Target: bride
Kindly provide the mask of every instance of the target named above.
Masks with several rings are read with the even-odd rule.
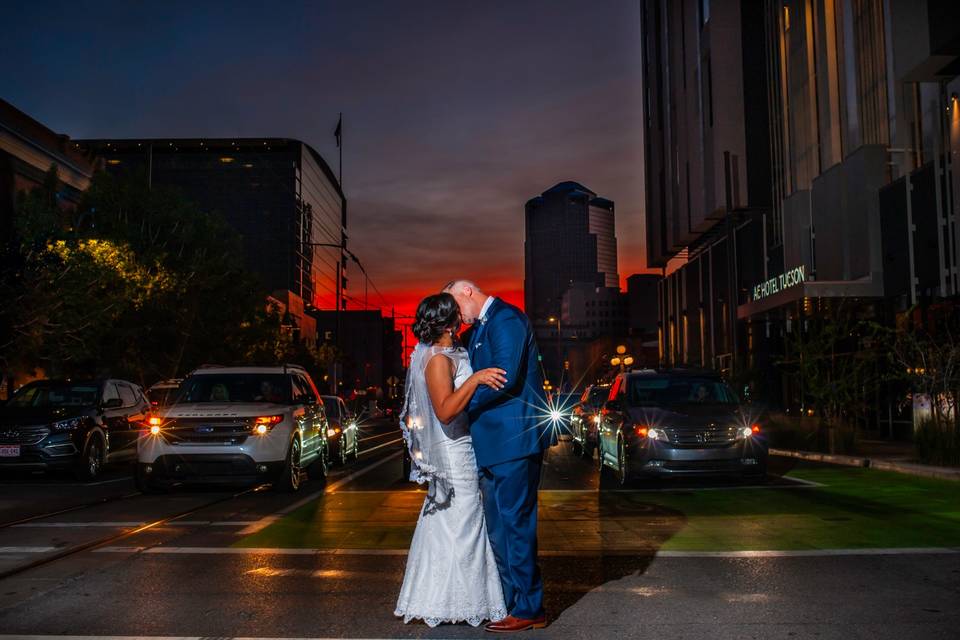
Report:
[[[480,493],[478,472],[465,409],[479,384],[500,390],[506,381],[503,370],[494,368],[472,372],[466,351],[458,346],[455,337],[460,325],[459,306],[449,293],[427,296],[418,306],[413,331],[419,342],[412,354],[407,376],[405,402],[401,423],[412,461],[411,479],[429,486],[409,551],[404,578],[395,612],[405,623],[418,618],[430,626],[465,621],[476,627],[486,620],[498,621],[507,615],[495,557],[487,535]]]

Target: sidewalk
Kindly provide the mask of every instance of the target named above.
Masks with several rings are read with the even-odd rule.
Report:
[[[911,444],[885,441],[863,440],[856,443],[863,455],[853,456],[771,448],[769,454],[780,456],[847,466],[860,467],[897,472],[917,476],[960,481],[960,468],[935,466],[913,462],[914,452]]]

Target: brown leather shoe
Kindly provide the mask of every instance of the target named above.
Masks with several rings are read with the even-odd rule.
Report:
[[[488,623],[485,627],[486,631],[497,633],[509,633],[523,631],[530,629],[541,629],[547,627],[545,616],[541,616],[534,619],[522,619],[509,615],[500,621]]]

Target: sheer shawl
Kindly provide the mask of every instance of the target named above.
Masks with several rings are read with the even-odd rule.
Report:
[[[453,493],[450,456],[446,446],[448,439],[446,426],[437,418],[430,397],[425,378],[425,369],[432,357],[438,354],[444,354],[455,362],[458,349],[431,346],[419,343],[413,351],[405,385],[405,397],[403,409],[400,415],[400,425],[410,454],[411,464],[410,480],[421,484],[428,483],[428,501],[439,508],[448,503]],[[466,419],[465,413],[451,419],[451,423]]]

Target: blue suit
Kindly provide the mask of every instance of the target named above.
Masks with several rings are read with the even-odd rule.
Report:
[[[477,389],[468,407],[472,438],[479,470],[487,528],[498,566],[508,612],[518,618],[531,619],[543,615],[543,587],[537,560],[537,493],[544,450],[556,443],[556,437],[548,418],[538,351],[531,324],[520,309],[494,298],[483,320],[476,323],[469,338],[468,349],[473,370],[496,367],[506,370],[506,387],[499,391],[483,386]]]

